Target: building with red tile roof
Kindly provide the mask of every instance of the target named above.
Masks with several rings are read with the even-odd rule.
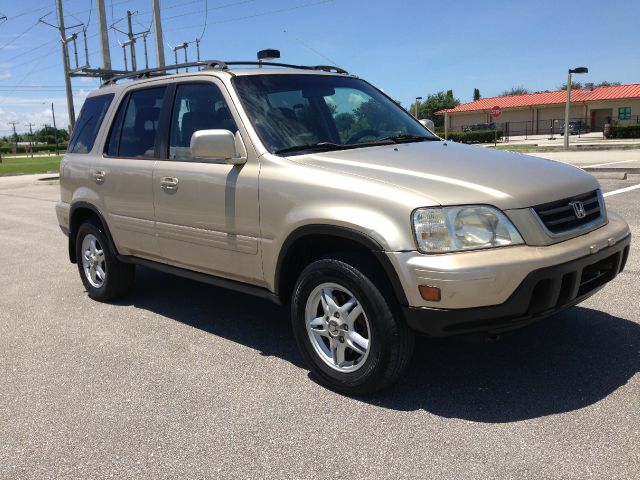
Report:
[[[507,122],[510,135],[530,133],[558,133],[564,122],[564,111],[566,99],[566,90],[507,96],[484,98],[447,110],[450,130],[462,130],[474,125],[493,122],[500,123],[505,129]],[[621,85],[571,90],[571,120],[584,122],[593,131],[601,131],[606,123],[640,123],[640,84]],[[496,106],[501,108],[502,114],[496,120],[491,117],[491,109]],[[444,115],[445,109],[436,114]]]

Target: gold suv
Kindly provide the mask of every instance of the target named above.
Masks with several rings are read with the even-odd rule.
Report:
[[[61,199],[56,208],[61,229],[69,236],[69,254],[90,297],[104,302],[130,292],[138,264],[284,303],[290,302],[293,332],[307,365],[327,386],[348,394],[369,393],[396,381],[410,361],[415,331],[434,336],[477,332],[498,333],[516,328],[582,302],[623,270],[629,250],[630,232],[624,220],[606,209],[597,179],[577,168],[548,160],[447,142],[439,138],[373,85],[338,68],[241,63],[210,61],[191,64],[197,71],[170,75],[160,69],[137,73],[133,81],[119,84],[117,77],[88,95],[60,168]]]

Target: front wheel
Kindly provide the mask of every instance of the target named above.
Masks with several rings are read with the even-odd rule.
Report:
[[[339,259],[322,259],[311,264],[302,272],[295,287],[292,303],[292,324],[297,343],[308,366],[327,386],[343,393],[355,395],[370,393],[388,386],[397,380],[409,364],[413,348],[413,335],[402,319],[395,315],[391,306],[374,282],[353,265]]]

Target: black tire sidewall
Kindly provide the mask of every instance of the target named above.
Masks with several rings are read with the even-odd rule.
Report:
[[[398,336],[396,320],[387,302],[373,282],[353,266],[335,259],[324,259],[313,263],[302,272],[294,290],[292,305],[292,323],[294,334],[302,355],[311,369],[315,373],[327,384],[334,389],[344,393],[357,394],[376,390],[383,384],[393,343]],[[369,322],[371,342],[369,354],[363,365],[358,370],[348,373],[341,373],[328,366],[318,355],[311,343],[306,327],[305,312],[307,300],[314,289],[322,283],[335,283],[344,287],[353,293],[361,304]]]

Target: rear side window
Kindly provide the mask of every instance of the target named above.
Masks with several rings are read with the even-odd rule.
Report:
[[[132,158],[153,158],[155,154],[155,143],[161,109],[166,87],[154,88],[134,91],[121,103],[110,133],[106,149],[107,155],[112,156]]]
[[[88,153],[93,147],[99,130],[106,113],[114,97],[113,93],[93,97],[86,99],[79,116],[69,143],[68,153]]]

